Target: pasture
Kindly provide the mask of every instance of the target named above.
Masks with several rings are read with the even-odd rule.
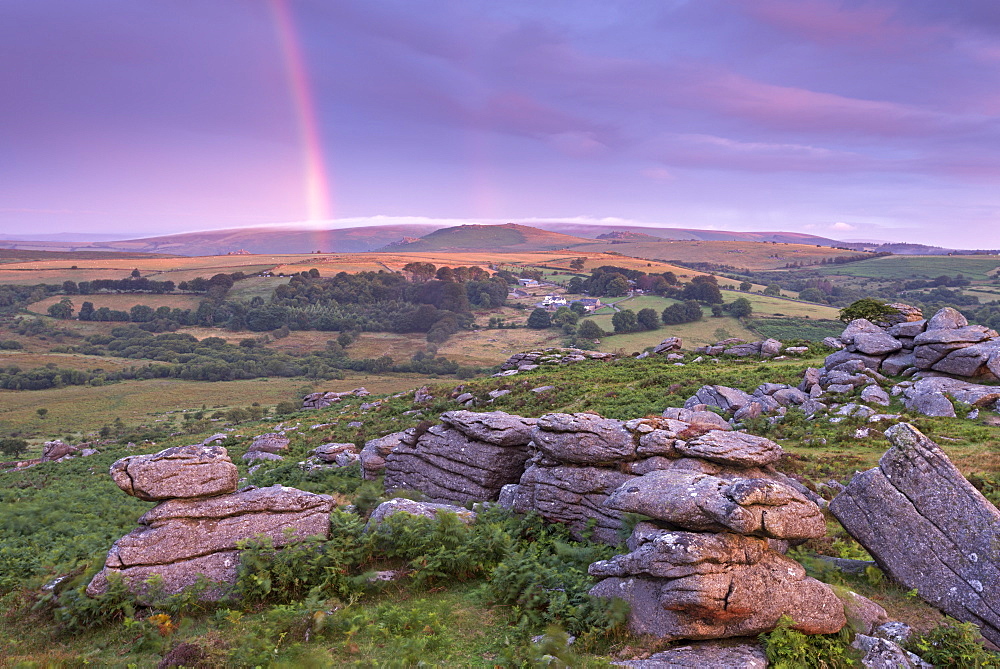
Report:
[[[632,257],[615,252],[607,253],[582,252],[566,256],[564,251],[553,253],[543,260],[533,263],[529,260],[517,261],[515,254],[496,255],[499,269],[508,269],[516,272],[523,268],[538,269],[556,276],[566,275],[571,276],[576,273],[588,274],[593,269],[603,266],[615,266],[650,273],[674,272],[681,280],[689,280],[693,277],[704,273],[680,266],[656,260]],[[582,270],[573,270],[569,265],[578,258],[586,258]]]
[[[118,417],[127,425],[149,425],[169,419],[171,412],[200,409],[203,405],[210,409],[250,406],[254,401],[264,406],[272,406],[282,401],[299,401],[304,394],[316,391],[345,391],[362,386],[375,394],[400,392],[420,385],[429,379],[414,375],[369,375],[361,373],[345,372],[346,379],[315,382],[301,378],[277,378],[207,383],[172,379],[156,379],[124,382],[102,386],[74,386],[34,391],[16,391],[0,390],[0,424],[4,429],[59,435],[84,435],[114,422]],[[49,409],[46,418],[40,418],[35,410],[41,406]]]
[[[792,263],[809,266],[818,265],[825,259],[846,255],[860,255],[862,253],[822,246],[782,243],[726,241],[676,241],[667,240],[660,242],[639,242],[595,244],[586,246],[587,251],[600,251],[623,253],[638,259],[654,260],[662,262],[707,263],[757,270],[781,269]]]
[[[613,265],[649,273],[673,272],[682,281],[690,281],[693,277],[705,273],[661,261],[629,257],[616,252],[606,253],[581,252],[572,254],[562,251],[506,253],[474,252],[370,253],[240,255],[158,258],[154,257],[128,257],[113,259],[50,258],[4,263],[0,268],[0,283],[30,285],[42,283],[60,284],[67,280],[78,282],[99,279],[119,279],[127,277],[134,268],[147,277],[159,281],[171,280],[178,283],[200,277],[208,278],[216,274],[240,271],[249,274],[264,272],[286,276],[315,268],[322,276],[331,276],[340,272],[383,271],[397,272],[410,262],[425,262],[440,266],[465,266],[494,267],[518,272],[525,268],[539,269],[557,283],[567,283],[574,273],[569,266],[576,258],[585,257],[584,274],[599,266]],[[236,286],[234,295],[246,299],[259,295],[267,299],[275,286],[288,279],[279,276],[269,277],[254,277]],[[720,286],[736,287],[731,281],[722,278]]]
[[[727,302],[731,302],[740,297],[744,297],[751,302],[755,315],[767,315],[819,319],[831,319],[835,320],[839,318],[839,309],[826,305],[762,295],[754,293],[736,293],[724,292],[723,296]]]
[[[19,350],[17,351],[0,351],[0,367],[8,367],[15,366],[24,369],[32,369],[46,367],[84,371],[92,371],[96,370],[111,371],[142,364],[142,361],[121,358],[65,353],[38,352]]]
[[[841,265],[826,266],[818,269],[822,274],[895,280],[916,279],[931,279],[943,275],[954,276],[960,273],[971,280],[986,280],[994,276],[1000,266],[1000,256],[913,256],[895,255]]]
[[[801,318],[824,319],[837,319],[839,315],[839,309],[830,306],[752,293],[726,291],[721,294],[727,304],[743,296],[753,305],[754,314],[760,316],[783,316]],[[665,307],[677,302],[677,300],[655,296],[642,295],[614,302],[621,309],[630,309],[636,312],[643,308],[653,308],[661,312]]]
[[[291,279],[288,277],[278,277],[276,276],[268,277],[251,276],[235,283],[227,295],[227,299],[239,301],[249,301],[256,297],[260,297],[266,301],[268,301],[276,288],[281,285],[287,284]]]
[[[132,306],[140,304],[156,308],[163,306],[182,309],[196,309],[201,299],[199,295],[183,294],[149,294],[141,293],[119,294],[101,294],[63,296],[59,295],[51,296],[29,305],[28,310],[33,313],[46,314],[48,307],[59,302],[65,297],[70,297],[75,309],[77,312],[84,301],[92,302],[96,310],[104,306],[114,310],[128,311]]]
[[[702,320],[694,322],[674,325],[665,325],[656,330],[614,335],[603,337],[595,348],[602,351],[613,351],[622,350],[626,353],[640,351],[649,346],[654,346],[669,337],[676,336],[683,340],[685,350],[732,337],[738,337],[749,341],[760,340],[759,336],[734,317],[711,317],[709,310],[703,310],[704,316]],[[612,315],[586,316],[607,332],[613,332]]]

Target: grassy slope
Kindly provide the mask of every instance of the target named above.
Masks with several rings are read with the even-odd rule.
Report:
[[[464,225],[438,230],[399,248],[406,251],[438,251],[452,249],[469,249],[499,252],[557,249],[588,242],[585,239],[516,224],[503,225]]]
[[[68,296],[74,305],[74,309],[78,311],[83,302],[90,301],[96,310],[104,306],[114,310],[128,311],[132,306],[141,304],[156,308],[163,306],[184,309],[197,309],[202,297],[188,294],[167,294],[163,295],[149,294],[97,294],[95,295],[74,295]],[[46,314],[48,307],[61,301],[66,296],[60,295],[55,295],[31,304],[28,310],[38,314]]]
[[[273,660],[312,666],[339,666],[359,660],[383,664],[395,661],[411,646],[392,635],[382,635],[373,616],[380,604],[433,612],[444,636],[421,650],[425,662],[467,666],[494,666],[509,636],[507,609],[493,606],[474,594],[475,585],[447,583],[428,591],[403,583],[348,606],[364,623],[355,636],[333,631],[306,641],[299,618],[308,622],[312,609],[253,608],[249,611],[183,615],[175,618],[182,626],[169,638],[145,635],[117,623],[77,635],[62,634],[45,614],[28,610],[15,593],[0,596],[0,643],[8,660],[46,663],[153,666],[172,645],[184,640],[206,646],[222,661],[227,652],[257,647],[262,640],[273,644]],[[477,379],[466,383],[465,389],[484,399],[489,390],[505,388],[512,391],[488,407],[531,416],[553,411],[592,411],[621,419],[659,413],[665,406],[677,406],[702,383],[721,383],[749,390],[762,381],[796,382],[806,364],[818,364],[818,359],[780,362],[736,361],[675,366],[656,358],[642,361],[627,359],[614,363],[588,362],[566,367],[546,367],[513,377]],[[110,461],[126,452],[110,445],[101,456],[62,464],[50,464],[15,474],[0,474],[0,496],[17,490],[20,507],[37,510],[33,527],[46,561],[26,584],[32,588],[76,565],[98,565],[111,539],[127,531],[146,506],[116,491],[105,472]],[[865,441],[853,438],[854,421],[838,424],[789,424],[770,433],[790,453],[780,467],[818,481],[835,478],[846,481],[854,470],[872,466],[888,444],[876,434]],[[322,410],[301,413],[290,422],[302,428],[294,432],[290,462],[305,455],[308,449],[326,441],[362,441],[415,424],[422,417],[402,414],[412,406],[408,398],[398,398],[373,411],[362,412],[356,399]],[[919,427],[935,438],[964,472],[1000,472],[1000,430],[957,419],[912,418]],[[892,587],[859,581],[848,584],[887,607],[894,616],[923,629],[940,618],[933,610]],[[275,429],[274,419],[240,426],[230,451],[243,476],[247,466],[240,458],[252,435]],[[431,386],[437,400],[423,410],[430,418],[456,405],[447,399],[455,381]],[[649,641],[623,636],[604,649],[614,657],[627,656],[649,646]],[[240,404],[266,400],[270,384],[240,383]],[[50,507],[66,509],[73,523],[37,522]],[[150,451],[199,440],[203,435],[185,435],[134,452]],[[321,478],[310,484],[290,467],[288,483],[323,492]],[[62,556],[55,552],[66,531],[77,537]],[[345,602],[321,602],[319,611],[343,607]],[[277,621],[292,621],[286,636],[278,633]],[[556,388],[538,395],[529,390],[543,384]],[[814,549],[833,549],[828,541],[811,544]],[[331,422],[331,427],[310,431],[309,425]],[[362,429],[349,428],[350,420],[363,421]],[[17,539],[9,531],[0,543]],[[41,542],[56,536],[55,545]]]
[[[363,386],[374,392],[387,393],[411,388],[429,379],[411,375],[384,376],[380,377],[345,371],[346,379],[317,382],[301,378],[278,378],[216,382],[212,383],[174,379],[155,379],[140,381],[129,381],[103,386],[73,386],[34,391],[14,391],[0,390],[0,423],[7,429],[48,433],[52,435],[78,435],[90,433],[120,417],[127,425],[151,424],[169,417],[168,412],[180,412],[184,409],[245,407],[257,402],[270,407],[282,401],[298,401],[303,394],[319,390],[344,391]],[[48,408],[48,415],[43,419],[37,417],[36,409],[40,407]],[[172,420],[181,425],[179,413]]]
[[[640,258],[658,259],[665,261],[703,262],[757,270],[780,269],[791,263],[809,265],[818,264],[824,259],[856,253],[828,247],[803,244],[796,244],[724,241],[665,241],[657,242],[643,241],[623,244],[589,244],[579,248],[589,251],[612,251]]]
[[[170,638],[144,636],[117,624],[76,635],[61,634],[46,615],[19,607],[17,594],[1,600],[0,635],[8,659],[48,663],[155,664],[166,650],[181,640],[213,648],[219,662],[227,652],[271,638],[275,660],[315,666],[337,666],[356,661],[390,663],[409,647],[393,636],[381,636],[373,619],[354,637],[332,632],[307,642],[300,627],[291,626],[289,637],[276,634],[275,621],[309,616],[308,609],[253,609],[244,613],[188,614],[175,618],[183,624]],[[513,391],[490,407],[533,417],[549,411],[594,411],[621,419],[657,413],[667,406],[676,406],[701,383],[723,383],[749,390],[762,381],[795,381],[808,361],[770,362],[745,361],[675,367],[657,359],[641,361],[625,360],[615,363],[588,362],[567,367],[545,368],[511,378],[471,380],[465,388],[481,398],[491,389],[505,388]],[[100,560],[110,540],[128,530],[146,506],[116,491],[105,472],[109,462],[123,453],[109,446],[105,454],[88,460],[46,465],[21,473],[0,475],[0,493],[32,481],[44,483],[24,494],[22,504],[43,510],[49,493],[57,495],[60,508],[74,509],[72,532],[80,536],[75,545],[86,563]],[[509,622],[505,608],[495,608],[473,593],[475,585],[445,584],[429,592],[403,583],[351,605],[359,620],[375,614],[378,604],[434,611],[445,637],[421,651],[427,662],[469,666],[493,666],[506,642]],[[816,480],[847,479],[855,468],[871,467],[887,445],[880,437],[857,441],[851,436],[856,426],[851,422],[772,434],[791,454],[781,466]],[[411,406],[406,399],[391,400],[377,411],[361,412],[358,399],[323,410],[302,413],[293,422],[304,429],[294,433],[291,460],[323,441],[359,441],[414,424],[421,418],[401,414]],[[1000,472],[1000,456],[991,455],[1000,445],[1000,430],[958,420],[917,418],[920,428],[940,439],[943,447],[965,472]],[[849,585],[876,599],[898,617],[924,629],[939,618],[935,612],[894,588],[860,581]],[[622,637],[605,650],[614,657],[650,647],[647,640]],[[69,555],[50,558],[49,566],[28,583],[34,587],[67,568],[66,559],[79,560]],[[424,411],[431,416],[456,406],[446,398],[454,382],[432,387],[438,399]],[[253,435],[275,428],[275,420],[239,426],[238,434]],[[243,475],[247,466],[239,457],[251,439],[246,435],[229,448]],[[198,441],[201,435],[188,435],[143,449],[153,451],[167,446]],[[244,388],[244,400],[265,399],[258,389]],[[529,391],[539,385],[554,385],[557,389],[540,395]],[[116,503],[112,510],[97,493],[101,489]],[[314,431],[306,428],[315,423],[333,423],[332,427]],[[827,444],[811,446],[806,440],[822,436]],[[365,422],[359,431],[345,425],[355,419]],[[96,503],[105,507],[100,515],[88,514]],[[56,486],[59,471],[71,485]],[[344,604],[322,603],[327,608]]]
[[[1000,265],[1000,258],[993,256],[890,256],[842,265],[833,265],[818,269],[822,274],[889,279],[929,279],[944,275],[954,276],[960,273],[967,278],[983,280],[993,275]]]

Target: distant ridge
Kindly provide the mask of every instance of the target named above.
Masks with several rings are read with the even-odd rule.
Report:
[[[890,253],[898,255],[985,255],[1000,254],[999,250],[962,250],[912,243],[872,242],[846,242],[841,245],[853,250],[864,251],[870,251],[878,253]]]
[[[588,245],[642,243],[669,241],[723,241],[788,243],[914,255],[976,254],[996,252],[949,249],[918,244],[883,242],[845,242],[809,234],[777,231],[745,232],[664,227],[650,227],[546,220],[524,224],[473,224],[454,226],[427,224],[392,224],[329,229],[284,225],[201,231],[122,240],[98,240],[83,232],[60,235],[40,235],[32,240],[21,234],[0,240],[0,248],[43,251],[158,253],[184,256],[223,255],[243,250],[253,254],[324,253],[353,253],[386,250],[396,251],[491,250],[525,251],[570,248],[585,252]]]
[[[844,247],[844,243],[834,239],[801,233],[775,231],[747,232],[716,230],[705,230],[667,227],[649,227],[596,224],[592,225],[572,222],[546,222],[530,223],[540,228],[571,235],[591,237],[598,237],[603,234],[631,232],[661,238],[665,240],[710,241],[738,241],[807,244],[838,247]]]
[[[614,230],[614,231],[598,235],[595,239],[600,240],[605,240],[615,242],[641,242],[664,241],[664,237],[659,237],[645,233],[625,230]]]
[[[385,245],[387,239],[418,238],[440,227],[432,225],[386,225],[336,229],[325,229],[281,227],[258,227],[204,231],[116,241],[102,241],[0,240],[0,248],[10,248],[55,251],[114,251],[164,253],[187,256],[210,255],[223,255],[242,250],[255,254],[330,252],[363,252],[372,251]]]
[[[593,243],[593,239],[578,237],[544,230],[531,226],[510,223],[499,225],[487,225],[475,224],[455,226],[434,231],[415,241],[407,243],[394,243],[381,249],[408,252],[480,251],[517,252],[552,250]]]

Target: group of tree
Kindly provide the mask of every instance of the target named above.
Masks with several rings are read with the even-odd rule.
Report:
[[[933,279],[924,280],[918,279],[905,282],[903,286],[904,290],[918,290],[928,288],[947,287],[945,288],[956,287],[963,287],[971,285],[971,280],[967,279],[961,273],[953,277],[946,275],[942,275]]]
[[[616,312],[612,317],[612,323],[615,334],[621,334],[643,331],[655,330],[659,328],[661,323],[661,317],[653,308],[643,308],[636,313],[629,309],[624,309]]]
[[[431,263],[425,262],[411,262],[403,267],[403,272],[409,272],[415,282],[425,282],[433,279],[448,282],[466,283],[470,281],[484,281],[491,278],[489,272],[477,266],[462,266],[456,267],[444,266],[438,267]]]
[[[703,314],[701,306],[696,300],[688,300],[684,302],[672,304],[665,308],[661,314],[661,319],[664,324],[669,325],[674,325],[698,321],[703,318]]]
[[[627,295],[632,286],[647,293],[668,296],[678,284],[677,276],[671,271],[658,274],[648,274],[644,272],[615,266],[601,266],[592,270],[589,278],[574,277],[569,281],[568,292],[575,294],[586,294],[596,297],[617,297]]]
[[[574,334],[580,318],[587,311],[579,304],[574,304],[567,306],[561,306],[554,312],[550,312],[544,308],[538,307],[532,311],[526,323],[527,327],[535,329],[543,329],[554,326],[562,328],[566,334]]]
[[[134,274],[124,279],[98,279],[87,281],[75,282],[71,280],[64,281],[62,285],[62,292],[68,295],[87,295],[105,292],[128,293],[144,293],[161,294],[173,292],[175,288],[175,283],[169,280],[165,281],[157,281]]]
[[[233,345],[218,337],[210,337],[200,340],[188,334],[170,333],[156,335],[133,326],[115,327],[109,335],[92,335],[81,345],[64,347],[66,352],[132,359],[146,363],[114,371],[55,369],[44,368],[25,370],[15,366],[0,369],[0,388],[16,390],[38,390],[71,385],[97,385],[129,379],[172,378],[205,381],[226,381],[267,377],[305,377],[321,379],[339,378],[342,370],[376,373],[393,372],[430,374],[455,374],[463,371],[458,364],[445,358],[421,352],[410,360],[398,362],[390,356],[366,359],[350,359],[337,342],[332,341],[325,351],[297,355],[258,345]]]
[[[707,304],[720,304],[724,302],[718,283],[717,277],[709,274],[697,275],[688,283],[679,283],[676,275],[669,271],[661,273],[648,274],[642,271],[613,266],[602,266],[592,270],[589,278],[574,277],[569,283],[568,291],[575,294],[584,293],[596,297],[615,297],[627,295],[634,288],[643,292],[681,300],[694,300]]]
[[[486,309],[504,306],[508,292],[508,278],[491,276],[480,267],[437,267],[429,263],[410,263],[404,268],[415,280],[410,282],[404,274],[382,271],[351,274],[344,272],[324,279],[316,268],[293,275],[288,283],[277,288],[269,301],[259,296],[247,301],[226,299],[234,283],[246,277],[242,272],[193,279],[179,284],[179,289],[205,294],[197,309],[181,309],[137,304],[127,311],[96,306],[90,301],[84,301],[77,314],[70,295],[89,294],[96,285],[104,289],[158,292],[174,289],[172,282],[154,282],[143,277],[64,284],[61,291],[68,296],[49,307],[49,315],[64,320],[76,316],[79,320],[135,323],[152,332],[167,332],[188,326],[221,327],[233,330],[270,331],[285,325],[294,330],[419,332],[426,333],[428,341],[440,343],[459,330],[474,325],[473,308]],[[36,289],[32,290],[0,291],[0,309],[6,304],[20,306],[44,297],[54,291]]]

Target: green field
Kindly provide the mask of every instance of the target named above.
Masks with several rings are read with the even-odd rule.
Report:
[[[594,582],[586,567],[619,549],[569,541],[537,519],[508,517],[500,508],[481,509],[477,524],[414,521],[402,532],[364,533],[365,513],[385,497],[379,481],[361,481],[357,467],[305,471],[299,464],[315,446],[330,442],[355,442],[419,425],[459,406],[452,398],[457,382],[414,378],[367,382],[357,378],[322,385],[337,390],[362,385],[387,394],[428,382],[433,399],[414,416],[412,396],[384,397],[381,407],[361,409],[361,398],[284,418],[291,441],[283,463],[266,463],[252,475],[243,456],[254,435],[276,430],[276,418],[238,423],[224,446],[249,485],[283,485],[331,495],[342,510],[331,516],[332,538],[326,542],[286,547],[277,553],[248,551],[243,584],[258,584],[243,600],[203,606],[185,598],[154,607],[126,608],[111,598],[88,600],[79,591],[103,562],[111,543],[130,530],[149,505],[121,493],[106,472],[118,457],[199,442],[224,424],[209,423],[205,432],[168,436],[159,443],[103,443],[98,455],[0,473],[0,584],[0,667],[157,666],[168,652],[184,643],[203,654],[200,666],[554,666],[595,667],[646,656],[665,647],[663,642],[614,628],[615,618],[584,596]],[[702,384],[717,383],[750,391],[761,382],[797,384],[806,366],[821,364],[821,356],[782,361],[736,360],[694,363],[690,354],[681,368],[663,357],[546,366],[511,377],[466,379],[461,389],[484,401],[494,389],[509,392],[482,408],[535,417],[551,412],[593,412],[619,420],[657,415],[666,407],[679,406]],[[134,407],[138,419],[179,421],[167,408],[264,404],[309,390],[290,380],[203,384],[143,382],[86,389],[100,394],[72,396],[76,388],[0,395],[0,408],[10,396],[31,398],[24,427],[59,437],[89,413]],[[832,479],[845,483],[857,470],[873,466],[889,444],[878,430],[863,440],[854,436],[864,419],[808,421],[791,413],[787,421],[749,423],[750,432],[776,440],[789,454],[774,466],[812,486]],[[944,619],[938,611],[873,569],[858,577],[816,569],[812,556],[868,557],[832,518],[827,537],[811,540],[789,553],[816,577],[870,598],[921,635]],[[889,407],[936,440],[964,474],[984,474],[993,500],[1000,466],[1000,427],[962,419],[933,419],[909,414],[896,397]],[[826,638],[809,659],[830,667],[846,653],[846,639]],[[530,638],[545,631],[554,622],[579,641],[531,646]],[[965,661],[977,648],[968,642],[937,666],[995,666],[995,662]],[[402,571],[392,582],[372,582],[371,572],[391,569]],[[707,317],[695,327],[718,327],[732,320]],[[50,407],[48,419],[32,417],[34,405]],[[62,576],[57,597],[41,587]],[[654,333],[658,339],[673,333],[664,328]],[[545,384],[551,391],[531,392]]]
[[[282,401],[298,401],[304,393],[316,391],[344,391],[363,386],[376,393],[396,392],[419,385],[427,379],[413,375],[377,376],[345,371],[346,379],[315,382],[304,378],[282,378],[213,382],[189,381],[174,379],[153,379],[141,381],[128,381],[102,386],[73,386],[33,391],[16,391],[0,390],[0,428],[60,435],[84,435],[120,418],[127,425],[149,424],[163,420],[166,413],[188,409],[247,406],[256,401],[264,406],[273,406]],[[40,418],[35,411],[40,407],[48,408],[46,418]]]
[[[803,244],[733,241],[699,241],[673,240],[669,241],[644,241],[624,243],[594,243],[578,247],[590,251],[618,252],[637,258],[657,261],[693,263],[709,263],[756,270],[780,269],[791,263],[807,266],[818,266],[823,260],[844,255],[859,256],[863,253],[822,246]]]
[[[994,256],[910,256],[897,255],[840,265],[827,266],[817,269],[821,274],[888,279],[929,279],[944,275],[954,276],[960,274],[974,280],[987,280],[1000,266],[1000,257]]]
[[[744,297],[751,302],[755,315],[766,315],[818,319],[837,319],[840,311],[836,308],[824,305],[761,295],[753,293],[723,293],[723,297],[729,302],[733,301],[738,297]]]
[[[235,283],[227,296],[228,299],[240,301],[249,301],[256,297],[260,297],[266,301],[268,301],[276,288],[280,285],[286,284],[290,281],[290,277],[258,277],[250,277]]]
[[[754,321],[749,327],[738,319],[727,316],[719,318],[711,316],[711,310],[703,307],[703,320],[695,322],[661,327],[657,330],[617,335],[605,337],[597,348],[608,351],[621,349],[627,352],[638,351],[658,343],[668,336],[680,336],[688,347],[701,346],[731,337],[738,337],[751,342],[766,337],[819,340],[825,337],[839,334],[844,327],[837,319],[839,311],[832,307],[748,293],[725,292],[723,295],[729,302],[743,296],[753,304],[754,316],[766,318]],[[658,312],[679,301],[669,298],[644,295],[617,301],[619,309],[629,309],[635,312],[650,307]],[[611,308],[604,308],[585,317],[593,320],[606,332],[613,332],[613,312]]]
[[[844,326],[843,322],[832,320],[816,320],[797,318],[768,317],[764,318],[753,318],[747,324],[764,338],[773,338],[785,341],[799,339],[818,342],[827,337],[837,337],[842,333]]]
[[[755,315],[772,315],[802,318],[823,319],[838,319],[839,310],[830,306],[762,295],[754,293],[748,293],[729,291],[724,291],[722,295],[726,303],[730,303],[741,297],[751,302]],[[653,308],[659,311],[678,301],[670,298],[643,295],[616,302],[619,308],[637,311],[644,308]]]
[[[682,338],[685,348],[689,349],[694,347],[713,343],[726,338],[737,337],[750,341],[761,339],[758,335],[744,326],[738,319],[731,317],[714,318],[707,313],[701,321],[661,327],[656,330],[609,336],[602,338],[596,349],[604,351],[615,351],[621,349],[627,353],[641,351],[647,347],[654,346],[669,337],[677,336]],[[612,317],[609,315],[591,318],[606,332],[613,332]]]

